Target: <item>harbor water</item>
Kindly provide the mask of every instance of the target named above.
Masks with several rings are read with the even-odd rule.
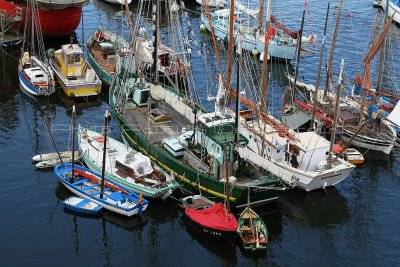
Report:
[[[173,199],[152,201],[142,217],[126,218],[107,212],[95,217],[87,217],[65,210],[62,201],[72,194],[59,183],[53,170],[37,170],[31,159],[34,155],[54,151],[43,120],[43,115],[49,116],[55,139],[61,151],[70,147],[70,129],[72,105],[76,103],[78,123],[85,126],[101,126],[103,115],[109,107],[106,93],[97,99],[73,101],[60,94],[48,98],[34,99],[25,94],[19,87],[17,68],[20,49],[8,49],[0,53],[0,158],[1,162],[0,211],[0,266],[225,266],[400,266],[400,164],[400,150],[396,149],[391,155],[369,152],[365,154],[365,163],[354,170],[348,178],[335,187],[308,193],[293,189],[287,190],[277,201],[256,209],[267,225],[270,236],[267,251],[259,253],[244,252],[239,244],[233,247],[213,242],[187,227],[177,201]],[[375,12],[371,1],[345,0],[343,6],[333,67],[333,73],[338,72],[340,59],[345,59],[346,84],[349,88],[355,75],[362,72],[362,60],[370,43]],[[306,8],[305,34],[314,33],[317,37],[318,43],[314,50],[319,50],[321,44],[327,1],[308,1],[288,0],[273,2],[273,13],[289,28],[298,29],[301,21],[302,9]],[[122,8],[99,0],[93,0],[83,7],[83,19],[75,34],[75,40],[84,47],[86,39],[100,25],[107,30],[129,33]],[[294,73],[295,64],[271,63],[270,106],[272,112],[278,116],[281,106],[281,96],[288,84],[284,72]],[[395,70],[399,68],[400,28],[393,25],[389,33],[388,42],[391,48],[386,57],[391,63],[384,70],[385,80],[384,85],[399,95]],[[301,79],[315,84],[319,56],[302,55],[299,71]],[[202,59],[196,57],[193,50],[193,69],[200,96],[207,106],[206,80]],[[199,32],[200,8],[192,0],[185,2],[198,43],[206,42],[207,36]],[[338,1],[331,1],[326,55],[328,59]],[[56,47],[69,42],[69,36],[55,40],[45,40],[47,48]],[[115,120],[111,120],[111,136],[121,139]],[[135,14],[135,3],[131,3],[131,12]],[[251,0],[250,5],[255,6],[257,1]],[[373,78],[376,71],[373,67]]]

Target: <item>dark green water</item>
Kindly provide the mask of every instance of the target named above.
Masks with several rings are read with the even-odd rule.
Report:
[[[43,112],[50,115],[53,127],[57,129],[55,136],[60,149],[67,148],[72,101],[55,97],[35,101],[25,95],[18,87],[17,62],[12,56],[0,53],[0,156],[1,162],[0,213],[0,266],[234,266],[400,266],[400,234],[400,170],[399,163],[400,153],[396,150],[391,156],[375,153],[367,153],[365,165],[354,170],[350,177],[337,186],[324,192],[320,191],[309,193],[290,189],[274,203],[256,210],[265,221],[271,234],[267,251],[259,254],[245,254],[239,246],[229,247],[211,242],[186,227],[177,204],[174,200],[152,202],[142,218],[126,219],[109,213],[93,218],[82,217],[64,210],[61,201],[71,194],[58,183],[53,170],[43,171],[36,170],[30,158],[36,154],[51,151],[51,145],[42,117]],[[344,1],[344,12],[339,33],[334,68],[338,69],[338,61],[344,56],[346,63],[346,73],[350,81],[361,68],[360,62],[368,44],[375,11],[370,1]],[[81,43],[100,24],[105,28],[118,31],[120,8],[96,1],[84,7],[84,21],[75,34]],[[78,122],[87,126],[102,125],[102,116],[108,107],[106,95],[97,101],[77,103]],[[290,26],[299,24],[304,1],[290,0],[283,3],[274,2],[275,14]],[[285,70],[293,71],[293,67],[275,63],[272,67],[273,72],[272,91],[272,108],[278,111],[281,93],[287,83],[282,75]],[[308,1],[308,7],[311,11],[306,27],[321,37],[326,1]],[[300,68],[300,75],[314,83],[318,57],[305,58]],[[399,28],[393,27],[390,33],[394,66],[398,69]],[[202,68],[198,59],[195,71],[201,89]],[[46,41],[48,47],[63,44],[70,40],[66,39]],[[115,121],[111,121],[112,134],[118,138],[119,134]],[[198,15],[189,13],[194,26],[199,20]],[[333,25],[335,8],[331,9],[329,22]],[[19,51],[7,51],[18,58]],[[207,93],[203,90],[199,94],[204,98]],[[337,1],[332,1],[332,6],[337,7]],[[396,81],[392,84],[386,82],[395,89]],[[391,70],[385,70],[388,77]]]

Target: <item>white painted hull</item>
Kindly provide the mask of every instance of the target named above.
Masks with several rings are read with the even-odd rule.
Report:
[[[132,179],[128,180],[123,178],[116,173],[116,169],[113,165],[115,161],[109,152],[106,157],[105,172],[105,176],[118,184],[120,184],[137,193],[142,195],[146,198],[160,198],[164,199],[170,195],[178,186],[178,184],[172,180],[167,182],[164,187],[157,188],[150,186],[146,186],[140,183],[135,183]],[[85,163],[89,169],[95,172],[101,172],[102,160],[102,147],[98,147],[98,152],[94,146],[89,144],[88,141],[82,138],[82,131],[80,127],[78,140],[79,142],[79,147],[82,151],[82,156]],[[108,138],[107,146],[109,151],[114,151],[115,154],[126,155],[133,151],[138,152],[112,138]],[[94,139],[100,135],[93,131],[87,130],[86,129],[88,137]]]
[[[343,160],[339,159],[340,165],[333,166],[331,169],[319,171],[313,171],[305,172],[301,170],[293,168],[290,165],[283,161],[276,161],[272,159],[269,160],[260,156],[259,154],[247,148],[239,148],[239,152],[241,157],[247,160],[268,171],[274,175],[281,178],[288,184],[306,191],[310,191],[336,185],[348,177],[355,166],[351,164],[344,164]]]
[[[390,17],[394,14],[395,14],[393,19],[396,23],[400,24],[400,7],[399,7],[394,3],[390,1],[389,0],[388,15]],[[380,1],[380,7],[381,6],[385,11],[387,4],[387,0],[383,0],[379,1],[374,1],[373,4],[377,6],[378,6]]]
[[[277,58],[289,60],[293,60],[295,57],[296,49],[296,45],[280,45],[274,44],[270,42],[268,49],[268,55],[272,57]],[[245,35],[243,38],[242,47],[244,50],[251,51],[256,50],[260,53],[264,52],[265,45],[264,42],[247,39]],[[213,24],[214,30],[215,35],[220,39],[225,40],[229,35],[228,29],[223,27],[219,25]],[[208,19],[202,15],[201,18],[203,24],[210,30]],[[236,31],[235,33],[235,39],[236,37]]]

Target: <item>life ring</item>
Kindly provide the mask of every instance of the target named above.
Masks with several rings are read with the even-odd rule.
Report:
[[[100,136],[95,139],[96,141],[96,142],[100,143],[104,143],[104,137],[102,136]]]

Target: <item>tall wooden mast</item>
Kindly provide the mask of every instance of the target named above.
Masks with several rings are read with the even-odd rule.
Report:
[[[338,114],[340,97],[340,93],[344,86],[343,71],[344,73],[344,59],[342,59],[340,66],[340,70],[338,83],[339,83],[336,95],[334,117],[333,125],[331,133],[330,148],[327,161],[330,168],[332,165],[332,158],[333,146],[335,142],[336,132],[337,128]]]
[[[334,32],[331,50],[329,61],[328,66],[327,64],[326,75],[327,73],[326,81],[324,89],[324,97],[326,97],[327,96],[328,86],[331,79],[331,70],[334,54],[335,47],[336,43],[337,36],[340,19],[342,4],[342,2],[344,1],[340,0],[336,16],[336,19]],[[315,89],[318,90],[318,88]]]
[[[320,82],[321,74],[321,69],[322,63],[325,47],[326,36],[328,19],[329,15],[330,5],[330,0],[328,3],[325,22],[324,31],[322,39],[322,43],[321,48],[319,62],[317,75],[317,79],[315,88],[315,92],[313,94],[313,107],[311,115],[310,128],[310,129],[314,129],[314,117],[315,115],[318,90]]]
[[[111,115],[107,109],[104,117],[105,123],[104,121],[103,138],[104,139],[103,154],[102,169],[101,176],[102,180],[101,181],[101,186],[100,197],[102,200],[104,192],[105,176],[105,166],[106,162],[107,144],[108,126]]]
[[[265,42],[264,51],[262,75],[262,90],[261,103],[260,110],[261,112],[266,111],[267,113],[268,109],[268,97],[266,96],[267,78],[268,54],[269,40],[270,20],[272,4],[272,0],[268,0],[267,9],[266,29],[265,30]]]
[[[233,54],[234,38],[234,26],[235,0],[230,0],[230,8],[229,27],[229,38],[228,57],[227,76],[227,84],[228,88],[224,88],[229,91],[230,91],[231,86],[232,72]]]
[[[296,84],[298,76],[298,71],[300,63],[301,56],[302,42],[302,37],[304,24],[305,14],[305,10],[303,10],[302,20],[301,25],[300,31],[298,39],[297,55],[297,59],[295,73],[294,82],[294,86],[296,86]],[[293,87],[292,89],[294,89]]]

